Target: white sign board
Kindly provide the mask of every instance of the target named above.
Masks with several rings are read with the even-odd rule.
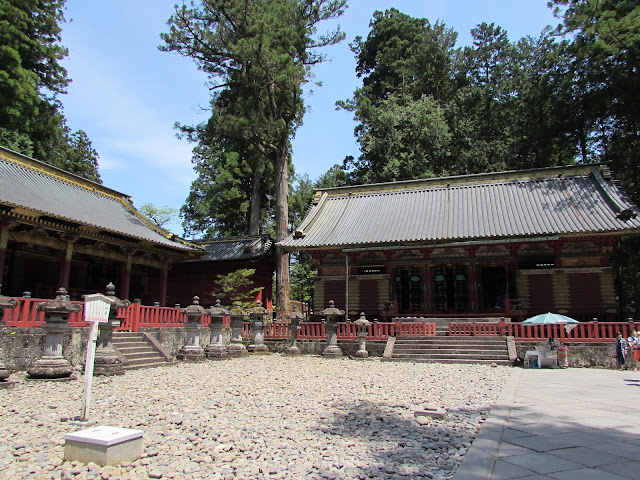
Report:
[[[83,400],[82,414],[80,420],[84,422],[88,421],[94,365],[96,345],[98,330],[98,324],[107,322],[111,305],[114,300],[102,294],[85,295],[84,316],[85,320],[90,324],[86,353],[85,370],[84,376],[85,380],[85,390]]]
[[[108,321],[108,317],[111,304],[114,303],[112,299],[102,294],[93,294],[91,295],[86,295],[85,297],[84,315],[85,321],[90,322],[106,323]]]

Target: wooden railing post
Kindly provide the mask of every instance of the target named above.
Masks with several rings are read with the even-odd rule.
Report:
[[[126,309],[131,312],[131,332],[139,332],[140,319],[141,311],[141,299],[135,299],[134,303]]]

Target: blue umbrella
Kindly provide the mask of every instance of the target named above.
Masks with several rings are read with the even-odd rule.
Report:
[[[549,312],[548,313],[536,315],[527,319],[522,322],[522,325],[533,325],[556,324],[561,324],[565,325],[565,328],[568,334],[571,330],[573,328],[581,322],[566,316]]]

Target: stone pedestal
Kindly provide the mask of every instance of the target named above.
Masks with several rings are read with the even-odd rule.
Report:
[[[264,342],[264,329],[268,312],[262,305],[262,301],[258,301],[256,305],[249,313],[251,319],[251,323],[253,335],[253,342],[248,346],[248,351],[252,353],[261,354],[268,353],[268,349]]]
[[[227,347],[227,350],[229,357],[242,357],[248,354],[246,347],[242,344],[242,337],[243,321],[245,317],[244,312],[239,311],[231,313],[231,338],[230,343]]]
[[[143,431],[109,426],[98,426],[65,435],[64,459],[70,461],[78,461],[86,464],[92,462],[101,466],[110,465],[118,465],[124,462],[132,462],[141,457],[143,446]]]
[[[48,302],[39,303],[35,309],[45,312],[45,322],[42,327],[46,333],[44,352],[43,357],[35,362],[27,371],[29,377],[36,379],[52,379],[69,378],[73,372],[73,366],[63,356],[63,342],[65,334],[70,333],[69,314],[80,310],[82,306],[72,304],[67,298],[66,289],[60,288],[55,299]]]
[[[6,323],[4,320],[4,309],[11,309],[15,308],[18,304],[17,300],[0,295],[0,331],[5,327]],[[16,383],[7,380],[10,375],[9,371],[7,370],[3,360],[3,353],[0,347],[0,385],[4,386],[13,385]]]
[[[223,345],[223,341],[222,341],[224,325],[223,324],[224,317],[229,315],[229,311],[220,305],[220,300],[217,300],[215,306],[210,308],[208,312],[211,318],[211,322],[209,326],[210,332],[210,343],[205,348],[205,354],[208,359],[217,360],[223,360],[228,358],[227,347]]]
[[[120,326],[120,320],[117,319],[117,313],[118,309],[128,307],[130,304],[129,300],[121,300],[115,296],[115,286],[110,282],[106,287],[106,296],[110,298],[113,302],[110,307],[108,319],[107,323],[100,323],[96,347],[94,366],[94,376],[104,376],[121,375],[125,373],[123,365],[112,345],[113,331]]]
[[[328,309],[321,311],[321,315],[325,318],[326,322],[325,326],[327,338],[327,345],[322,353],[322,357],[333,358],[338,358],[343,356],[343,352],[337,344],[337,324],[340,317],[344,316],[345,312],[334,307],[334,300],[330,300]]]
[[[355,323],[356,326],[359,345],[358,351],[354,355],[355,358],[368,358],[368,353],[366,349],[366,338],[368,335],[368,329],[371,323],[366,319],[364,312],[363,312]]]
[[[200,331],[202,328],[201,318],[206,312],[204,308],[199,305],[199,297],[195,296],[192,304],[185,308],[181,309],[181,313],[187,315],[187,321],[185,325],[186,335],[186,342],[181,348],[176,356],[178,360],[193,362],[200,362],[205,360],[205,355],[204,350],[200,345]]]
[[[299,324],[303,317],[297,310],[297,306],[294,306],[291,314],[286,318],[289,318],[290,322],[291,346],[286,349],[285,354],[294,356],[297,355],[301,355],[301,351],[297,345],[298,332],[300,328]]]

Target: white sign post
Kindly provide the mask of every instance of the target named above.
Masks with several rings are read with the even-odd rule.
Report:
[[[84,318],[90,325],[86,353],[85,370],[84,374],[85,384],[85,389],[83,399],[82,413],[80,419],[81,422],[87,422],[88,420],[91,397],[91,393],[97,337],[99,323],[107,323],[111,304],[114,303],[112,299],[102,294],[85,295]]]

